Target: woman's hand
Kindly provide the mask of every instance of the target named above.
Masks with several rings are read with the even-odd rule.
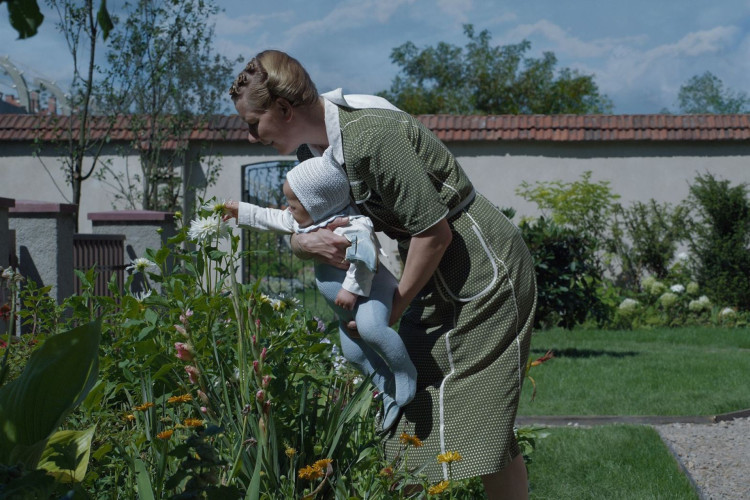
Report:
[[[319,262],[327,264],[345,270],[349,268],[349,263],[345,260],[346,250],[351,244],[348,239],[343,236],[333,233],[333,229],[348,224],[348,216],[336,219],[325,227],[308,233],[293,234],[291,240],[292,249],[295,255],[303,259],[308,259],[313,258]]]

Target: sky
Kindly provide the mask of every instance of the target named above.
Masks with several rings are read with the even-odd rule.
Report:
[[[677,110],[678,89],[692,77],[710,70],[732,91],[750,93],[750,0],[528,0],[512,2],[499,0],[217,0],[223,11],[213,19],[216,27],[215,48],[231,59],[241,55],[246,61],[261,50],[272,48],[286,51],[303,63],[321,92],[340,87],[347,93],[372,93],[388,89],[399,68],[390,61],[391,50],[411,40],[419,49],[445,42],[462,47],[467,43],[462,26],[472,23],[476,31],[489,30],[493,45],[515,44],[527,39],[532,45],[526,56],[537,57],[551,50],[558,59],[558,68],[567,67],[593,76],[601,92],[612,100],[616,114],[658,113],[665,109]],[[42,5],[46,18],[37,37],[18,41],[16,32],[9,26],[7,10],[0,5],[0,57],[6,56],[28,75],[41,76],[64,86],[70,79],[72,65],[62,36],[55,29],[56,14]],[[0,92],[10,93],[9,80],[0,73]],[[122,0],[109,0],[110,11],[122,5]]]

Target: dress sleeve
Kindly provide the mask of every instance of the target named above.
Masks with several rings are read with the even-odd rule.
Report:
[[[358,140],[367,154],[362,156],[354,166],[359,176],[382,200],[383,208],[392,212],[406,231],[413,236],[419,234],[433,226],[447,215],[448,208],[435,187],[430,176],[430,165],[426,164],[429,158],[423,159],[417,154],[418,141],[408,135],[404,128],[394,127],[373,127],[362,133]]]
[[[294,223],[293,218],[288,210],[282,210],[278,209],[261,207],[250,203],[240,202],[238,206],[237,226],[263,231],[266,231],[289,234],[294,233]]]

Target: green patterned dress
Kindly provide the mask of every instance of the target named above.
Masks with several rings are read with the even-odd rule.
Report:
[[[408,454],[409,467],[425,465],[424,471],[432,483],[448,478],[448,468],[435,458],[446,451],[458,451],[463,459],[451,465],[454,480],[501,471],[519,452],[513,429],[528,354],[536,302],[536,289],[532,258],[516,226],[474,189],[461,167],[441,141],[417,120],[405,113],[382,109],[337,108],[345,170],[349,178],[353,199],[362,213],[372,219],[376,229],[397,240],[404,260],[410,239],[447,217],[454,236],[434,275],[402,316],[399,330],[418,372],[416,398],[405,407],[401,419],[383,439],[387,457],[394,457],[403,447],[399,439],[402,432],[419,437],[424,446],[418,448],[410,447]],[[331,129],[327,120],[329,137],[339,132]]]

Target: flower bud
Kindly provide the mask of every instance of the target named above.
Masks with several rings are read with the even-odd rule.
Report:
[[[187,372],[189,379],[190,383],[197,384],[199,380],[200,372],[197,367],[191,365],[187,365],[186,367],[185,365],[185,371]]]
[[[176,357],[184,361],[191,361],[194,357],[194,350],[191,344],[180,342],[175,342],[174,346],[176,350]]]
[[[258,360],[254,360],[253,363],[253,369],[256,375],[260,375],[260,364]]]
[[[263,347],[261,351],[260,356],[261,361],[265,360],[265,359],[267,355],[267,348],[265,347]]]
[[[263,388],[267,388],[270,383],[271,379],[271,376],[269,375],[265,375],[262,379],[262,386]]]
[[[261,389],[256,392],[256,400],[260,403],[262,403],[264,401],[265,397],[265,391],[262,389]]]

